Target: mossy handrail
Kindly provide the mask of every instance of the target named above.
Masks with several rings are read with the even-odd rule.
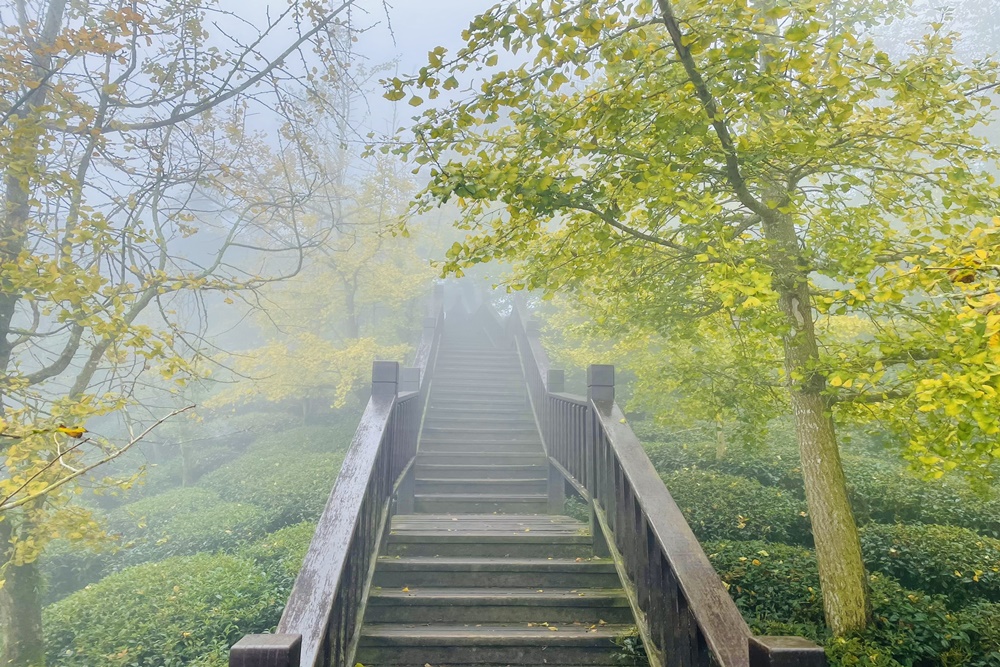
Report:
[[[523,300],[516,300],[507,325],[521,356],[531,401],[542,433],[545,448],[559,485],[570,485],[589,503],[596,552],[613,557],[626,588],[652,666],[775,667],[779,666],[821,667],[827,664],[823,648],[799,637],[754,637],[642,447],[614,398],[614,367],[609,365],[590,365],[587,376],[588,397],[564,394],[564,371],[553,369],[540,339],[538,323],[529,317]]]
[[[352,664],[378,553],[393,512],[393,500],[412,466],[444,320],[438,292],[433,317],[426,318],[412,368],[401,370],[398,362],[376,361],[373,366],[372,393],[319,522],[275,634],[247,635],[230,650],[230,667],[339,667]]]

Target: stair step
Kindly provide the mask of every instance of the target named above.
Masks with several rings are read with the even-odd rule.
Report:
[[[510,443],[532,443],[541,444],[541,439],[535,427],[518,429],[488,428],[476,429],[460,427],[454,428],[429,427],[425,425],[422,434],[422,441],[433,442],[487,442]]]
[[[428,451],[422,448],[417,453],[417,464],[447,464],[485,466],[492,465],[547,465],[547,460],[541,448],[536,451],[522,451],[507,449],[499,451]]]
[[[477,401],[482,402],[487,401],[491,402],[498,401],[505,404],[511,404],[519,401],[524,402],[526,394],[523,384],[518,388],[506,390],[498,388],[482,387],[470,387],[466,388],[445,386],[440,388],[435,385],[431,389],[430,396],[433,404],[442,401],[452,402],[457,401]]]
[[[452,534],[430,531],[426,532],[408,531],[402,534],[391,531],[387,543],[387,555],[392,556],[488,557],[535,558],[588,558],[592,556],[592,541],[590,536],[544,533],[499,534],[495,532],[475,533],[471,532]]]
[[[499,494],[425,493],[418,493],[414,495],[416,512],[443,512],[466,513],[496,512],[508,514],[519,513],[545,513],[548,509],[548,498],[546,493],[530,494]]]
[[[408,622],[431,623],[583,623],[596,624],[601,620],[613,623],[628,623],[631,619],[631,609],[622,589],[567,589],[420,587],[404,587],[407,589],[385,588],[371,591],[365,619],[372,623],[404,623]]]
[[[493,416],[478,414],[460,413],[443,415],[435,411],[429,411],[424,423],[424,428],[446,428],[450,429],[469,428],[491,429],[500,428],[527,429],[538,430],[531,411],[523,410],[517,413],[506,416]]]
[[[510,415],[527,416],[533,414],[526,400],[521,399],[509,401],[496,401],[471,399],[467,398],[461,399],[435,399],[428,402],[428,417],[459,415],[473,416],[478,415],[488,416],[492,418],[502,418]]]
[[[499,404],[489,401],[467,398],[467,399],[440,405],[431,405],[427,415],[441,416],[454,415],[470,419],[475,417],[500,418],[511,416],[533,416],[530,409],[524,400],[511,401],[509,405]]]
[[[419,586],[445,586],[490,588],[511,587],[525,587],[535,590],[546,587],[575,589],[588,588],[620,588],[620,582],[613,562],[606,559],[527,559],[505,558],[449,558],[415,557],[398,558],[380,557],[375,573],[374,585],[386,588],[399,588]]]
[[[434,367],[434,378],[440,378],[445,377],[462,379],[474,374],[495,377],[507,377],[523,379],[522,371],[519,364],[497,365],[486,366],[452,363],[438,360]]]
[[[474,379],[489,379],[524,382],[520,366],[513,365],[477,366],[437,363],[434,368],[433,375],[436,380],[441,379],[459,381],[466,381]]]
[[[400,514],[393,517],[391,526],[393,531],[402,534],[409,530],[420,532],[427,532],[430,526],[445,532],[473,533],[479,534],[487,530],[497,534],[521,534],[526,527],[537,533],[541,531],[553,531],[568,535],[579,535],[580,531],[589,529],[587,524],[566,515],[530,514],[519,515],[467,514],[456,515],[444,513],[442,514]]]
[[[362,629],[357,660],[363,664],[382,665],[413,665],[417,667],[447,665],[516,666],[539,665],[610,665],[615,651],[614,638],[628,630],[627,625],[537,625],[530,627],[525,623],[510,625],[494,624],[474,626],[460,624],[420,626],[401,624],[366,624]]]
[[[542,449],[540,440],[518,442],[500,441],[447,441],[422,439],[418,448],[423,453],[450,453],[457,454],[475,452],[481,453],[510,452],[531,454],[535,453],[542,454]]]
[[[491,463],[479,465],[425,463],[418,457],[415,467],[415,479],[460,480],[519,480],[524,479],[547,478],[548,468],[545,464],[519,464]]]
[[[547,494],[548,476],[523,479],[447,479],[422,477],[418,471],[415,481],[415,492],[419,495],[430,493],[451,494],[479,494],[496,495],[519,494],[535,494],[542,495]]]
[[[520,360],[516,356],[510,357],[487,357],[444,355],[440,355],[435,363],[435,371],[439,368],[447,370],[463,370],[467,369],[484,370],[521,370]]]

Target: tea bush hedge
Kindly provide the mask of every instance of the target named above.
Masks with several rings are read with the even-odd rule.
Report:
[[[261,455],[250,452],[221,467],[201,479],[199,486],[217,493],[223,500],[262,507],[267,515],[267,529],[273,530],[304,521],[316,520],[321,513],[339,472],[343,457],[342,451],[323,454],[298,453],[292,456],[280,453]]]
[[[982,536],[966,528],[928,524],[870,524],[861,530],[862,546],[867,566],[898,579],[904,586],[947,596],[949,603],[956,608],[981,600],[1000,602],[1000,540]]]
[[[805,504],[784,490],[765,486],[754,480],[732,475],[700,470],[683,470],[663,476],[667,488],[682,511],[688,523],[700,540],[740,539],[745,540],[760,539],[797,544],[810,544],[811,537]]]
[[[276,625],[285,599],[253,561],[229,555],[198,554],[135,566],[112,575],[46,608],[44,615],[48,664],[52,667],[78,667],[111,666],[178,667],[191,664],[211,664],[244,634],[267,631]]]

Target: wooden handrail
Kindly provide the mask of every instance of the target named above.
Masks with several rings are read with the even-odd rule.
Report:
[[[587,398],[563,393],[562,372],[553,370],[523,301],[517,300],[507,324],[520,352],[531,399],[552,467],[590,503],[595,550],[613,556],[623,580],[652,665],[716,665],[720,667],[766,667],[779,664],[818,667],[827,664],[822,648],[802,638],[753,637],[748,627],[614,399],[614,374],[612,366],[590,366]]]
[[[415,355],[413,369],[420,374],[414,391],[400,392],[400,368],[398,362],[374,362],[372,393],[321,517],[277,629],[275,635],[247,635],[230,649],[230,667],[327,667],[352,665],[379,548],[391,519],[394,496],[413,464],[421,421],[429,390],[430,378],[443,327],[443,313],[437,300],[435,317],[425,319],[422,336]]]

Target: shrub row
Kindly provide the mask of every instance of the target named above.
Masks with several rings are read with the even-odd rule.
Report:
[[[265,572],[252,561],[229,555],[197,554],[132,567],[110,576],[46,608],[44,615],[48,664],[54,667],[91,667],[95,665],[145,665],[160,667],[180,667],[186,665],[222,665],[229,646],[246,633],[264,632],[276,625],[287,594],[272,583]]]
[[[861,529],[861,542],[866,563],[869,569],[880,571],[897,579],[905,586],[927,592],[946,595],[950,605],[955,608],[980,600],[1000,602],[1000,540],[982,536],[968,529],[951,526],[919,524],[897,524],[893,525],[871,524]]]
[[[663,476],[664,482],[699,540],[739,539],[744,540],[760,539],[797,544],[809,544],[811,540],[810,528],[804,503],[785,490],[765,486],[755,480],[727,474],[701,470],[684,470]]]
[[[225,501],[252,505],[262,508],[266,514],[266,526],[269,531],[300,522],[315,520],[321,513],[339,472],[344,453],[297,453],[293,455],[282,453],[261,454],[249,453],[221,467],[202,478],[198,485],[216,493]]]
[[[126,568],[45,608],[46,643],[50,666],[59,667],[102,665],[145,665],[161,667],[223,667],[228,664],[228,647],[244,634],[270,631],[277,623],[314,531],[314,524],[304,523],[284,528],[240,549],[237,554],[195,554]]]
[[[42,564],[47,583],[46,601],[52,602],[107,574],[129,566],[181,555],[189,555],[201,552],[232,551],[266,533],[267,514],[254,505],[222,501],[214,491],[198,488],[181,488],[126,504],[108,513],[105,522],[109,533],[120,538],[103,553],[81,550],[74,544],[61,544],[49,550]]]
[[[742,614],[755,634],[793,634],[805,636],[825,645],[832,666],[859,665],[894,667],[901,665],[968,665],[974,667],[996,667],[1000,662],[1000,632],[996,624],[998,604],[986,603],[967,607],[958,613],[951,611],[944,597],[906,589],[893,578],[877,573],[870,576],[874,624],[864,633],[839,639],[830,637],[824,625],[821,594],[814,554],[810,550],[762,541],[724,541],[705,543],[705,550]]]
[[[872,457],[849,454],[842,457],[852,506],[858,523],[910,523],[943,524],[967,528],[987,536],[1000,538],[1000,489],[977,494],[957,480],[924,481],[900,465],[879,460]],[[721,460],[716,460],[713,446],[709,444],[653,443],[644,446],[656,470],[663,476],[686,468],[706,470],[748,478],[803,498],[804,493],[797,451],[793,448],[782,446],[759,450],[740,450]]]

